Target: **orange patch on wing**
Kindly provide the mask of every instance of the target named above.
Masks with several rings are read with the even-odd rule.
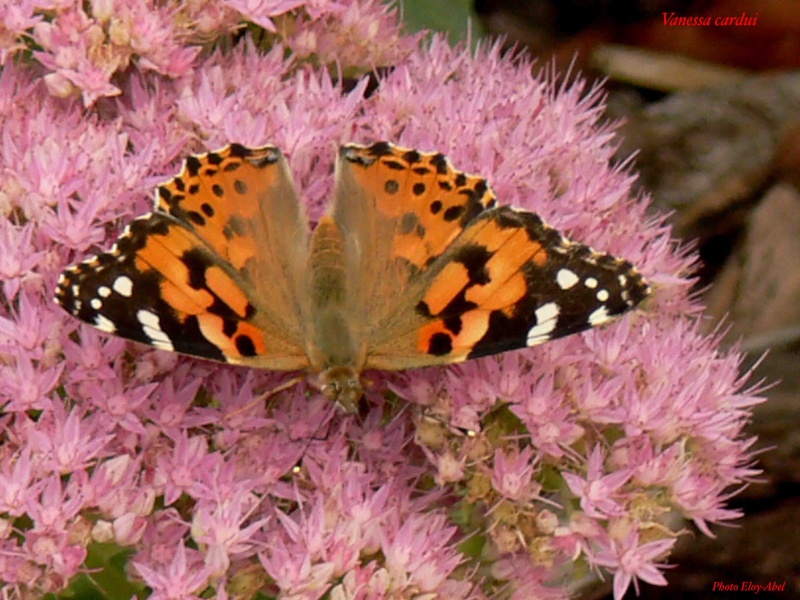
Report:
[[[541,245],[530,241],[524,230],[516,230],[507,240],[505,244],[495,251],[486,264],[491,280],[494,285],[500,285],[516,273],[532,258],[536,261],[536,257],[543,252]]]
[[[241,335],[249,336],[258,355],[266,354],[266,347],[262,334],[258,328],[246,322],[239,322],[235,333],[230,337],[224,334],[224,321],[221,317],[208,313],[197,316],[200,331],[208,341],[220,349],[231,362],[237,362],[248,357],[242,356],[236,345],[236,338]]]
[[[464,229],[459,220],[448,222],[443,216],[447,209],[465,205],[461,196],[454,198],[433,194],[426,201],[424,206],[419,206],[420,223],[424,228],[425,233],[423,239],[429,256],[440,256],[462,232]],[[435,199],[440,201],[443,205],[441,210],[435,214],[431,213],[429,205]]]
[[[209,306],[213,303],[213,298],[211,294],[203,290],[194,290],[188,286],[178,286],[169,280],[164,278],[159,285],[161,298],[175,310],[181,313],[191,315],[197,315],[206,311]]]
[[[145,252],[168,253],[176,257],[183,255],[186,251],[191,250],[197,247],[198,241],[195,237],[189,235],[179,227],[171,225],[166,235],[153,235],[148,238],[148,243],[139,253],[141,254]],[[160,247],[150,248],[151,241]],[[146,259],[150,262],[150,259]]]
[[[477,285],[470,287],[465,295],[465,299],[478,305],[481,309],[489,311],[503,309],[515,304],[528,294],[526,279],[521,273],[517,272],[503,282],[497,282],[493,277],[492,281],[485,285]]]
[[[421,243],[418,237],[411,235],[396,235],[393,241],[392,256],[396,258],[403,258],[418,268],[423,268],[426,264],[430,254],[423,243]]]
[[[197,317],[200,330],[203,336],[212,344],[221,350],[227,356],[238,356],[238,352],[232,342],[231,338],[226,335],[223,330],[224,324],[224,320],[216,314],[204,313]]]
[[[451,262],[437,275],[423,299],[427,305],[430,313],[435,315],[440,313],[465,287],[469,285],[469,274],[466,268],[463,264],[456,262]]]
[[[240,317],[245,317],[249,303],[247,296],[241,290],[234,280],[221,268],[217,266],[210,266],[205,273],[205,281],[208,288],[213,292]]]
[[[228,253],[227,257],[230,263],[238,270],[242,270],[249,260],[256,258],[257,254],[257,249],[256,242],[252,236],[243,235],[245,236],[236,236],[229,241],[228,248]]]
[[[478,244],[482,246],[490,253],[494,253],[501,247],[514,235],[519,231],[519,229],[509,228],[503,228],[497,225],[497,223],[489,219],[484,218],[475,223],[467,229],[462,239],[464,243]]]
[[[488,330],[490,312],[483,310],[472,310],[461,315],[461,329],[454,340],[454,350],[462,349],[465,355],[481,340]],[[460,352],[455,353],[460,354]]]
[[[223,257],[228,258],[229,252],[229,245],[228,240],[223,233],[221,229],[207,226],[195,226],[199,235],[203,238],[204,241]]]

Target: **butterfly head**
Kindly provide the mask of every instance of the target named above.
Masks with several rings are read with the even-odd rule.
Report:
[[[335,366],[322,371],[311,378],[312,385],[317,389],[327,398],[333,402],[344,412],[351,414],[357,412],[359,401],[363,395],[363,387],[358,372],[351,366]]]

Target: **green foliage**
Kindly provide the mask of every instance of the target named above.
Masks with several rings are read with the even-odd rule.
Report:
[[[113,544],[105,544],[93,543],[88,548],[89,552],[85,564],[89,572],[75,577],[68,588],[58,596],[49,596],[47,600],[69,600],[73,599],[86,600],[130,600],[135,594],[142,598],[146,597],[144,586],[130,582],[125,571],[126,565],[132,551]]]
[[[402,20],[411,32],[430,30],[449,33],[451,44],[466,39],[471,25],[473,41],[480,36],[482,31],[472,11],[473,0],[399,0],[400,13]]]

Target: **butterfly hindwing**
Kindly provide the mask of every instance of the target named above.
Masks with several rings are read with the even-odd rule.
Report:
[[[77,317],[105,331],[161,348],[210,359],[275,369],[298,369],[307,366],[302,336],[302,281],[307,249],[307,226],[284,159],[275,147],[248,148],[234,144],[216,152],[189,157],[179,175],[157,188],[155,211],[132,222],[111,250],[65,271],[56,292],[56,301]]]

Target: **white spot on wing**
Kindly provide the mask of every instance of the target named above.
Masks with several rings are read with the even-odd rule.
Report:
[[[558,304],[551,302],[538,307],[535,312],[537,323],[529,330],[526,341],[527,345],[531,346],[542,343],[549,340],[549,334],[555,329],[560,311]]]
[[[160,327],[160,320],[157,315],[149,311],[143,310],[139,310],[136,314],[137,319],[142,326],[144,332],[150,340],[153,346],[164,350],[173,351],[174,347],[168,336],[164,333]]]
[[[111,293],[111,289],[106,286],[100,286],[97,291],[98,295],[104,298],[110,297]]]
[[[112,287],[116,292],[125,297],[131,297],[133,289],[133,281],[128,277],[123,275],[118,277],[113,283]]]
[[[608,312],[606,306],[601,306],[589,315],[588,321],[591,326],[596,326],[602,324],[611,320],[611,317]]]
[[[144,326],[154,328],[160,330],[160,321],[159,317],[155,314],[149,311],[145,310],[139,310],[136,314],[137,320]]]
[[[95,310],[97,310],[101,309],[103,305],[102,301],[98,298],[92,298],[90,302],[90,306]]]
[[[596,296],[597,299],[602,302],[606,302],[609,298],[609,292],[605,289],[601,289],[597,291]]]
[[[151,338],[151,345],[155,348],[171,352],[174,351],[174,347],[169,339],[167,339],[164,341],[160,340],[156,340]],[[145,333],[150,336],[148,328],[144,328]]]
[[[585,286],[591,289],[592,289],[596,288],[598,284],[598,280],[596,278],[592,277],[588,277],[584,282]]]
[[[562,290],[567,290],[573,287],[579,280],[578,276],[572,271],[566,268],[562,268],[557,272],[556,279],[557,283]]]
[[[100,314],[96,315],[94,322],[98,329],[107,333],[116,333],[116,327],[113,322],[104,316]]]

